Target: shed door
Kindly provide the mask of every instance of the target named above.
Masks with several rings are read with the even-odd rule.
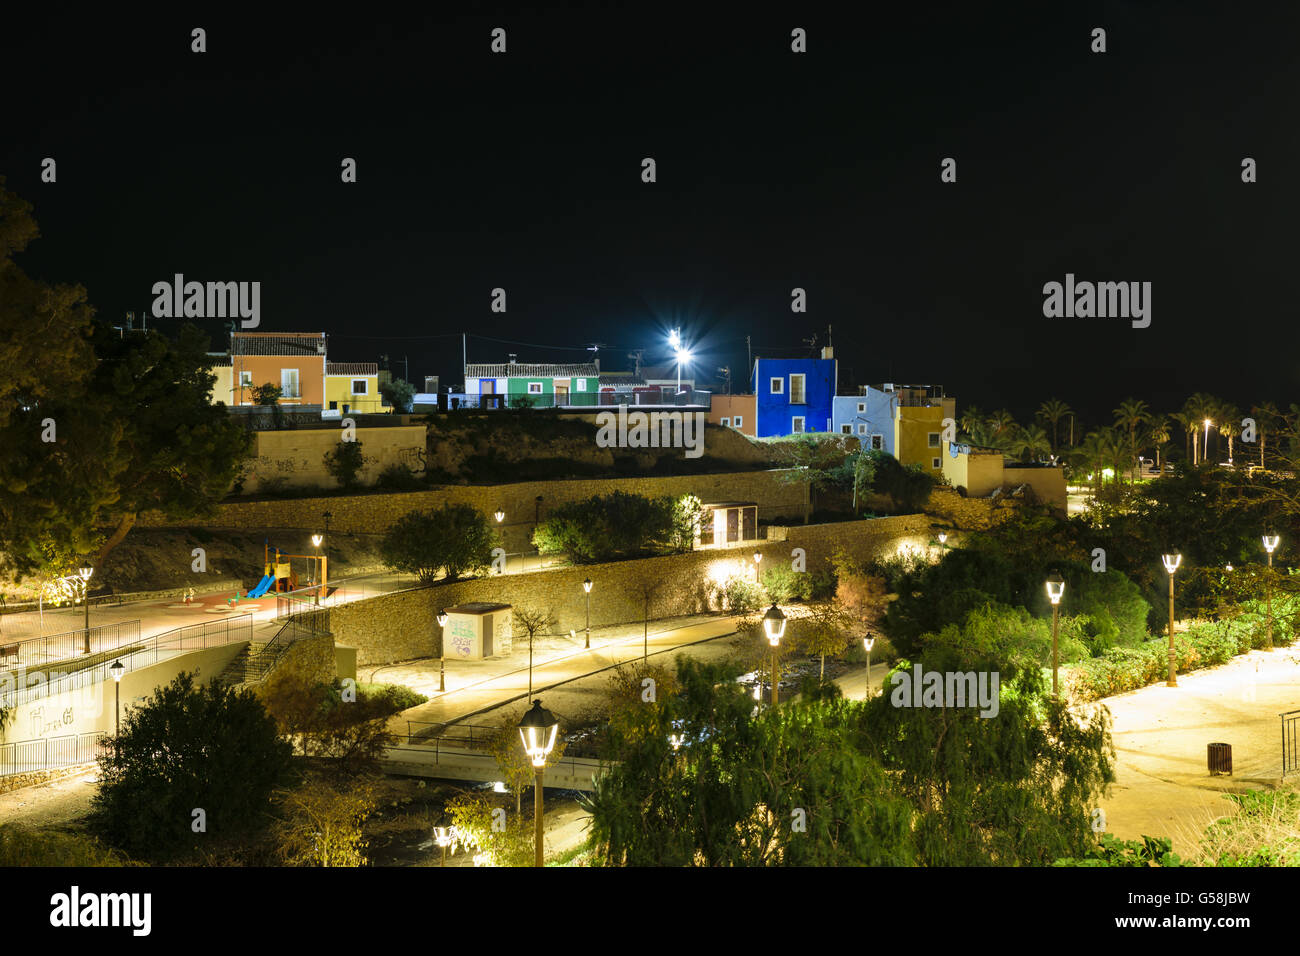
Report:
[[[727,542],[735,542],[739,540],[740,509],[734,508],[727,510]]]
[[[482,617],[482,656],[486,658],[493,655],[493,615],[487,614]]]

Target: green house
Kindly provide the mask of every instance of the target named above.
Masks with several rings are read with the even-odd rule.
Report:
[[[595,363],[559,364],[528,364],[512,362],[504,364],[471,364],[465,366],[465,391],[467,401],[480,407],[499,405],[514,407],[528,406],[541,408],[593,406],[599,404],[599,371]]]

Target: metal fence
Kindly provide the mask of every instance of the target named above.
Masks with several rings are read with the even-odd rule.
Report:
[[[104,732],[97,731],[87,733],[0,744],[0,776],[5,776],[39,770],[54,769],[92,762],[97,758],[105,736]]]
[[[87,631],[85,627],[61,633],[12,642],[0,641],[0,667],[21,667],[29,669],[83,656],[112,650],[140,639],[141,621],[137,620],[93,626]]]
[[[233,642],[252,640],[253,614],[246,613],[234,617],[175,628],[115,649],[113,653],[107,653],[99,663],[68,674],[44,674],[28,675],[29,680],[35,678],[35,682],[0,696],[0,701],[7,705],[20,705],[70,691],[93,686],[112,677],[110,667],[119,660],[126,672],[155,664],[167,656],[214,647]]]
[[[620,405],[626,405],[630,408],[684,408],[707,410],[711,408],[711,391],[686,388],[678,392],[675,386],[649,387],[632,392],[571,393],[567,396],[544,395],[492,394],[449,397],[447,407],[449,411],[464,410],[529,409],[554,409],[564,411],[579,411],[598,408],[614,411]]]
[[[1282,773],[1283,778],[1290,772],[1300,771],[1300,759],[1297,748],[1298,738],[1300,731],[1300,709],[1280,714],[1281,721],[1283,762]]]
[[[330,607],[356,599],[362,593],[341,588],[332,588],[324,598],[319,597],[319,587],[310,587],[288,592],[276,594],[276,620],[289,619],[324,619],[321,609]]]
[[[406,735],[397,735],[397,745],[412,749],[431,752],[437,765],[442,754],[462,755],[468,750],[483,752],[489,747],[492,737],[501,729],[496,726],[459,723],[451,724],[407,720],[408,730]],[[567,747],[563,756],[556,760],[548,761],[547,769],[565,769],[574,774],[591,767],[583,762],[598,758],[593,748],[590,752],[571,752]],[[586,751],[587,747],[575,749]]]

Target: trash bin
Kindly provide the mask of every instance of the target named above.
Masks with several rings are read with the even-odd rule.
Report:
[[[1232,775],[1232,746],[1227,743],[1217,742],[1207,744],[1207,762],[1210,775],[1223,774]]]

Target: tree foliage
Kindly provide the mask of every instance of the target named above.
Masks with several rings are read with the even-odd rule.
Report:
[[[326,470],[338,483],[343,489],[353,489],[360,485],[360,474],[365,465],[365,457],[362,451],[362,443],[356,439],[339,441],[334,448],[323,455],[323,462]]]
[[[270,795],[288,781],[291,746],[281,739],[275,723],[254,694],[224,688],[214,680],[203,687],[195,684],[194,675],[184,672],[137,707],[126,709],[120,733],[99,757],[100,784],[92,803],[91,823],[94,833],[133,856],[155,859],[198,848],[210,840],[226,841],[260,829],[269,821]],[[206,833],[192,830],[195,810],[205,811]]]
[[[667,550],[686,550],[688,542],[693,542],[694,525],[698,517],[698,505],[693,509],[666,496],[651,498],[619,491],[557,506],[535,530],[532,541],[542,554],[566,554],[575,564],[597,563],[658,553]]]
[[[462,504],[446,504],[439,508],[409,513],[394,523],[385,533],[380,543],[380,557],[390,569],[416,575],[423,583],[430,583],[444,574],[450,582],[488,567],[492,559],[492,551],[498,542],[498,536],[484,515],[471,506]]]

